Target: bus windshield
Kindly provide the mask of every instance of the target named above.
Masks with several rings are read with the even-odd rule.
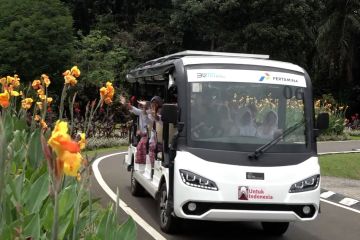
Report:
[[[190,141],[198,147],[221,149],[243,150],[252,151],[280,135],[287,129],[295,124],[305,120],[304,102],[305,80],[303,76],[287,74],[281,82],[267,77],[277,73],[263,73],[259,71],[252,71],[258,73],[256,78],[252,78],[252,75],[238,70],[237,73],[217,69],[207,76],[208,72],[201,69],[196,73],[187,74],[190,87]],[[278,152],[304,151],[306,147],[306,124],[303,124],[294,131],[284,137],[269,151]]]

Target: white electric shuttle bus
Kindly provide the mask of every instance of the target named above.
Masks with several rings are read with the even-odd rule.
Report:
[[[131,173],[131,193],[138,197],[144,190],[158,201],[160,227],[165,232],[171,232],[176,228],[178,221],[186,219],[220,221],[261,221],[264,230],[273,234],[282,234],[287,230],[289,222],[314,220],[317,216],[320,208],[320,169],[317,156],[316,137],[320,130],[328,127],[328,115],[320,113],[315,122],[310,78],[304,69],[294,64],[269,60],[267,55],[262,55],[193,51],[185,51],[146,62],[130,71],[127,76],[127,81],[133,84],[133,93],[148,99],[155,95],[161,96],[164,100],[161,113],[162,129],[158,131],[158,141],[162,143],[162,150],[157,153],[153,167],[148,159],[146,164],[135,164],[136,148],[136,123],[130,134],[130,145],[125,160],[128,169]]]

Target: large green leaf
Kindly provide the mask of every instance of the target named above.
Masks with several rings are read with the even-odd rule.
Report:
[[[34,213],[39,212],[40,209],[43,205],[43,201],[48,197],[49,193],[49,177],[48,173],[45,173],[37,179],[30,187],[30,188],[29,192],[28,190],[25,197],[24,195],[25,201],[25,206],[30,213]]]
[[[40,129],[36,129],[31,135],[29,140],[28,149],[28,157],[30,164],[33,168],[37,168],[44,159],[44,157],[41,146],[40,137],[40,133],[41,135]]]
[[[25,238],[29,238],[30,237],[33,239],[39,239],[40,237],[40,228],[41,230],[40,223],[40,218],[38,213],[36,213],[25,217],[25,224],[24,233],[23,233]]]
[[[125,239],[127,240],[136,239],[136,225],[134,221],[130,216],[127,221],[120,226],[118,230],[117,228],[115,239]]]

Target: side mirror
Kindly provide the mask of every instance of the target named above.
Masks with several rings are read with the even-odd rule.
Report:
[[[178,106],[175,104],[163,104],[161,111],[161,119],[164,123],[168,123],[177,124],[178,116]]]
[[[319,113],[317,117],[316,125],[317,129],[322,130],[324,130],[328,128],[329,126],[329,114],[327,113]]]

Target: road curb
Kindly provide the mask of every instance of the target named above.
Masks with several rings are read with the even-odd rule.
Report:
[[[360,213],[360,201],[352,198],[347,197],[341,194],[330,191],[326,189],[321,189],[321,195],[320,193],[321,200],[323,200],[334,203],[334,204],[345,207],[346,208],[352,209],[355,211]]]

